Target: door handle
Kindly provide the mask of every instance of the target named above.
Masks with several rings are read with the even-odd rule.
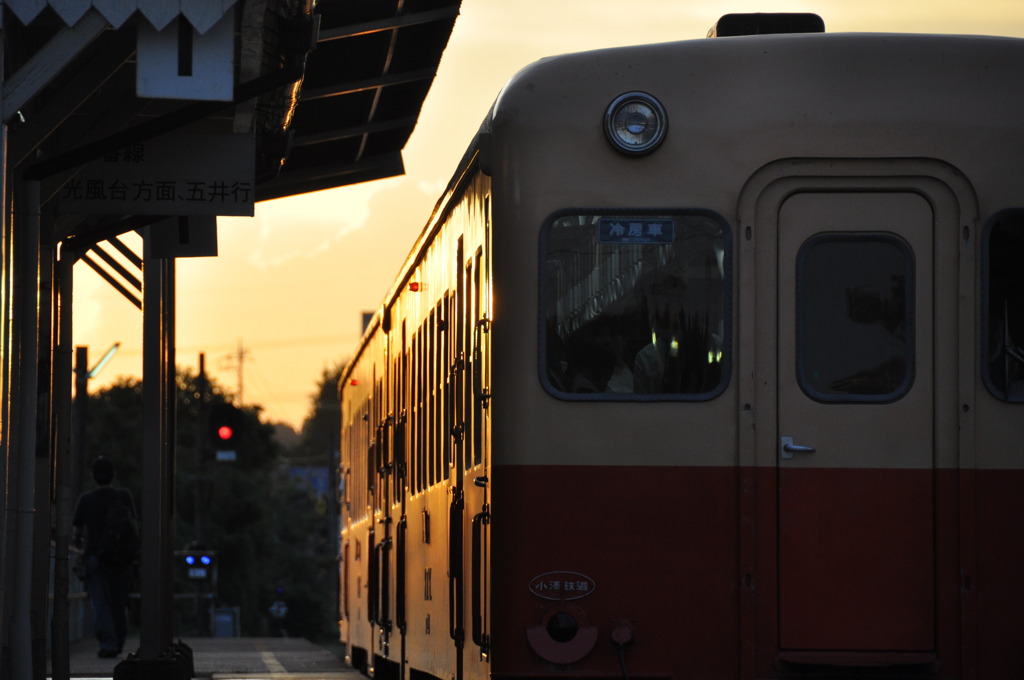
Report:
[[[795,444],[792,437],[783,436],[780,442],[780,457],[783,459],[790,459],[794,458],[794,454],[810,454],[815,453],[816,449],[814,447]]]

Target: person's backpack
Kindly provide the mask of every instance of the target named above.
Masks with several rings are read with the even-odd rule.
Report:
[[[106,564],[117,566],[123,566],[131,563],[137,559],[140,545],[139,533],[136,527],[133,509],[126,503],[123,493],[115,492],[108,503],[105,517],[104,530],[100,538],[97,551],[97,557]]]

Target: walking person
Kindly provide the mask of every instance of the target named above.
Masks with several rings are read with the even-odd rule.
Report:
[[[100,456],[93,464],[93,479],[98,487],[83,494],[78,501],[73,520],[75,547],[82,548],[84,535],[84,556],[86,568],[85,585],[94,614],[95,634],[100,646],[98,656],[102,658],[113,658],[121,655],[127,631],[127,604],[132,575],[132,567],[138,556],[139,536],[136,528],[137,516],[132,495],[128,489],[113,486],[115,474],[113,462]]]

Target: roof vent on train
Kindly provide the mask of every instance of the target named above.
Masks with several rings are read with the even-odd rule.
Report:
[[[722,16],[708,32],[708,38],[719,37],[770,34],[795,33],[824,33],[824,23],[819,15],[811,13],[733,13]]]

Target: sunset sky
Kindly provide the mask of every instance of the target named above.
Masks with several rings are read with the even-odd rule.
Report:
[[[415,131],[404,152],[406,176],[257,204],[255,218],[219,218],[219,257],[178,260],[177,365],[195,372],[199,354],[205,352],[207,372],[229,393],[240,394],[244,403],[262,405],[266,419],[299,428],[310,410],[312,395],[323,370],[348,358],[360,337],[360,313],[376,308],[465,149],[503,84],[522,67],[544,56],[597,48],[703,37],[718,17],[729,12],[812,11],[822,16],[828,32],[931,32],[1024,36],[1024,3],[1020,0],[840,0],[756,2],[745,0],[463,0],[461,13]],[[123,376],[141,375],[142,314],[81,263],[75,269],[74,343],[89,347],[91,364],[116,341],[120,350],[89,386],[94,391]],[[141,252],[139,242],[126,237],[125,241]],[[237,371],[241,349],[243,371]]]

